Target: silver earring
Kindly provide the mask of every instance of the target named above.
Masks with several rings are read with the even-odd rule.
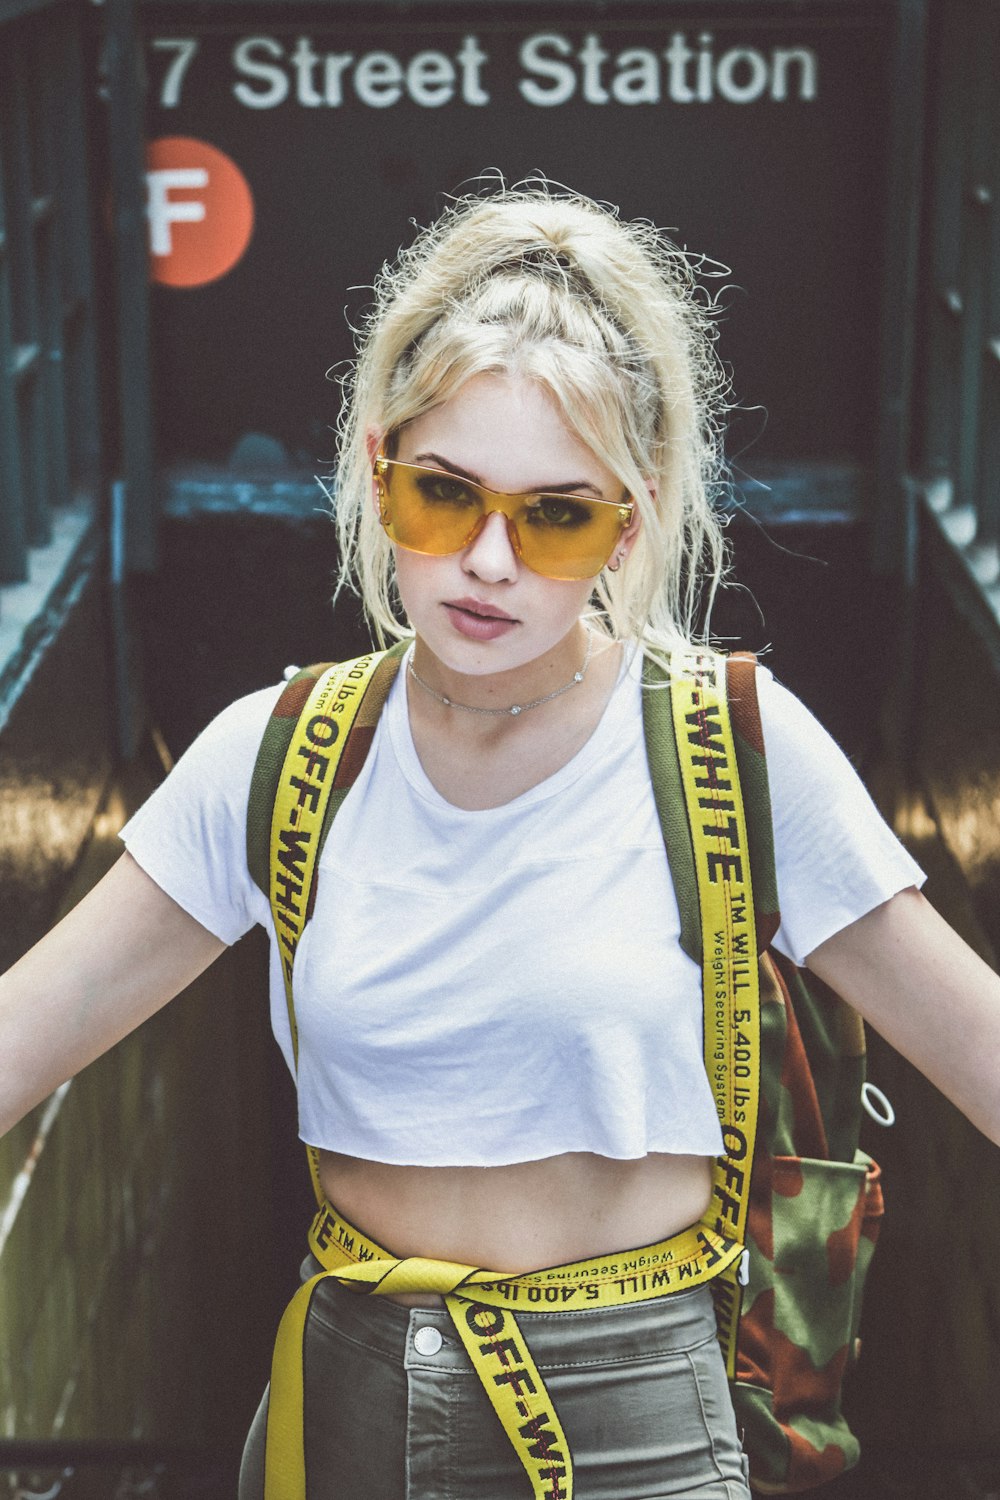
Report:
[[[616,559],[613,565],[610,561],[606,566],[608,571],[614,573],[618,572],[627,555],[623,550],[619,550],[616,555]]]

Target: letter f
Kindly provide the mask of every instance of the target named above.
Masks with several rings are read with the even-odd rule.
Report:
[[[171,224],[175,222],[199,222],[205,219],[206,209],[204,201],[200,199],[171,200],[169,194],[172,189],[205,189],[209,180],[208,172],[201,167],[186,169],[161,169],[147,172],[147,215],[150,226],[150,249],[154,256],[169,256],[172,252]]]

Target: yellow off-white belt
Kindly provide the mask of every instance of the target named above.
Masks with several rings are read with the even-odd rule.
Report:
[[[434,1293],[441,1295],[475,1370],[529,1478],[535,1500],[571,1500],[574,1490],[571,1452],[555,1408],[516,1320],[518,1310],[566,1311],[643,1302],[708,1282],[739,1259],[743,1247],[701,1223],[659,1242],[628,1251],[510,1276],[458,1263],[419,1257],[396,1258],[361,1232],[324,1199],[309,1232],[309,1247],[325,1270],[307,1280],[294,1295],[281,1320],[273,1355],[265,1458],[265,1500],[305,1500],[303,1343],[310,1304],[319,1283],[328,1277],[363,1294]]]

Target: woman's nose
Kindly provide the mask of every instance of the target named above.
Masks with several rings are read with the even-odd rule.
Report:
[[[518,559],[511,537],[506,516],[501,511],[493,511],[486,515],[478,532],[463,553],[463,566],[465,570],[485,580],[496,582],[514,578],[517,572]]]

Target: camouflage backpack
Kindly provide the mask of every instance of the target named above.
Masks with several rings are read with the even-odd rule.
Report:
[[[750,1462],[752,1486],[761,1493],[799,1492],[822,1484],[856,1463],[859,1447],[841,1412],[842,1381],[855,1352],[863,1282],[883,1214],[878,1167],[858,1149],[866,1054],[861,1018],[819,980],[769,947],[779,925],[769,791],[752,656],[733,655],[717,675],[720,690],[711,714],[728,717],[746,821],[760,979],[760,1092],[747,1197],[741,1268],[712,1281],[737,1422]],[[643,693],[645,735],[653,789],[681,917],[681,947],[701,967],[706,959],[689,796],[681,764],[713,741],[718,720],[677,710],[677,688]],[[279,696],[258,752],[248,807],[247,844],[250,874],[266,895],[270,887],[271,841],[279,779],[298,721],[325,666],[299,671]],[[339,805],[361,770],[404,649],[399,645],[377,659],[363,659],[368,676],[338,764],[318,841],[320,848]],[[305,923],[315,902],[315,876],[302,912],[291,921]],[[278,931],[279,942],[291,950],[297,935]],[[658,680],[658,669],[646,663],[646,680]],[[706,1038],[712,1020],[706,998]]]
[[[728,705],[748,829],[760,977],[760,1095],[747,1225],[748,1275],[741,1297],[730,1381],[737,1421],[750,1461],[752,1486],[761,1493],[800,1492],[830,1480],[858,1462],[859,1446],[840,1409],[843,1377],[856,1356],[862,1290],[883,1214],[879,1168],[858,1148],[865,1077],[865,1035],[861,1017],[816,976],[770,946],[780,924],[769,791],[753,656],[738,653],[727,660]],[[675,732],[661,692],[644,694],[647,750],[654,790],[681,915],[681,947],[700,964],[703,956],[697,882],[688,827],[677,827],[684,797]]]

